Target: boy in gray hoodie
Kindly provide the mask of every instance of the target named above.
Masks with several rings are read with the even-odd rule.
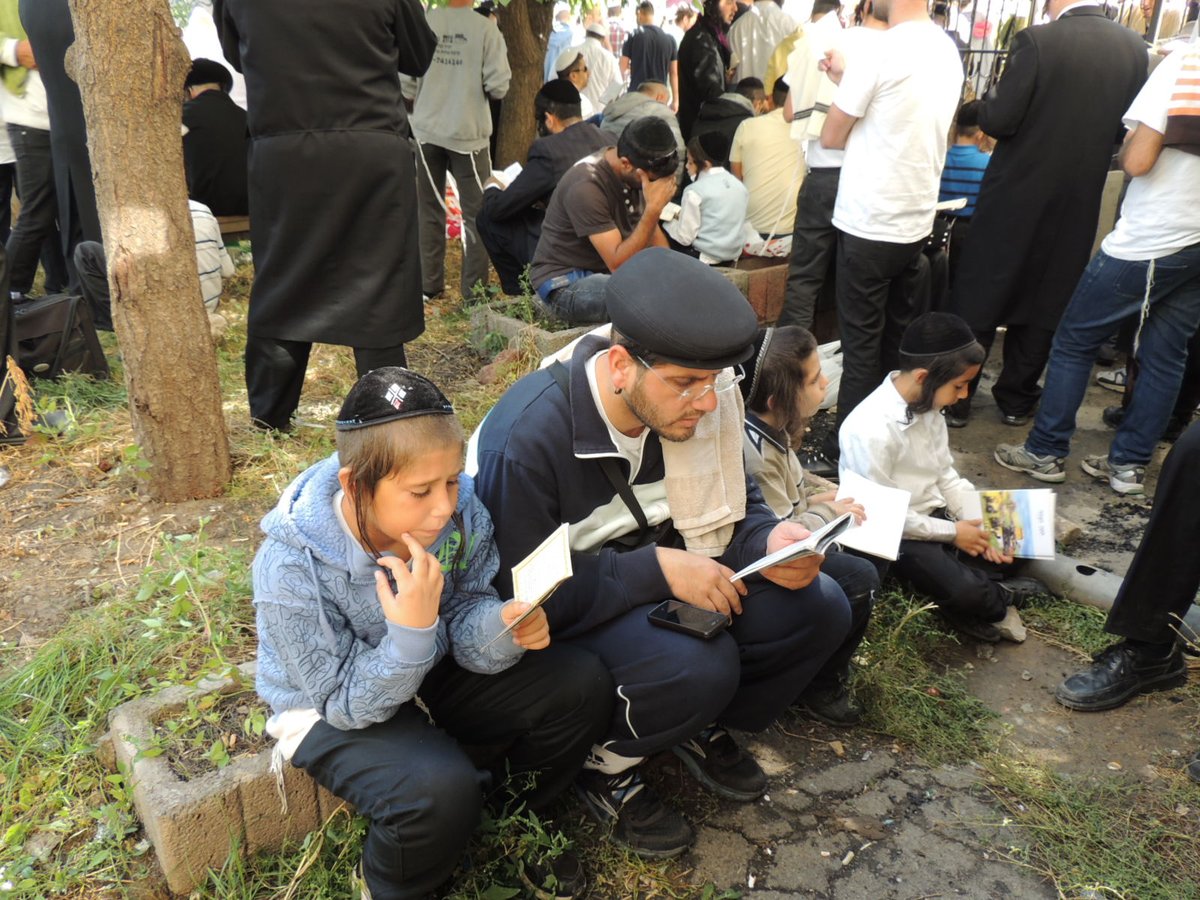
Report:
[[[492,585],[499,564],[490,517],[462,471],[463,439],[451,406],[433,383],[405,369],[387,366],[363,376],[349,394],[338,419],[338,452],[299,475],[262,523],[265,539],[253,563],[253,581],[259,643],[257,690],[273,709],[267,730],[278,741],[272,767],[291,762],[371,820],[361,862],[368,895],[377,899],[425,897],[452,873],[479,818],[487,776],[476,763],[501,776],[517,775],[511,788],[534,809],[548,803],[569,785],[611,717],[612,679],[594,655],[568,647],[547,648],[550,632],[541,608],[506,635],[501,633],[525,611],[525,603],[501,601]]]

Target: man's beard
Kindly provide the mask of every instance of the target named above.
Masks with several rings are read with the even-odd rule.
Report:
[[[642,385],[644,375],[639,377],[633,387],[624,393],[626,405],[641,422],[660,438],[672,442],[684,442],[693,437],[697,426],[680,426],[676,424],[679,420],[700,417],[705,413],[690,408],[685,414],[671,418],[664,417],[646,398]]]

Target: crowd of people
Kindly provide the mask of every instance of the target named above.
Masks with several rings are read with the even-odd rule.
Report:
[[[255,268],[244,357],[251,419],[261,429],[290,429],[314,341],[352,347],[359,377],[336,418],[336,453],[299,475],[264,519],[253,579],[259,643],[258,690],[271,707],[276,766],[299,766],[370,820],[360,871],[364,897],[423,898],[452,874],[484,808],[506,790],[552,818],[569,788],[622,846],[645,858],[675,857],[693,844],[693,825],[642,776],[646,759],[668,751],[713,795],[742,803],[763,796],[769,777],[734,734],[764,730],[793,706],[836,728],[860,722],[851,666],[885,576],[928,595],[950,627],[981,641],[1024,640],[1019,608],[1044,587],[990,542],[965,501],[975,488],[955,470],[947,428],[970,426],[970,403],[1000,326],[1004,364],[992,390],[1004,425],[1034,424],[1024,442],[996,447],[998,464],[1043,482],[1062,483],[1077,413],[1102,343],[1123,331],[1130,346],[1111,449],[1080,464],[1119,494],[1140,494],[1158,441],[1176,438],[1159,478],[1159,499],[1106,627],[1121,639],[1056,690],[1068,708],[1101,711],[1187,678],[1174,621],[1196,598],[1200,426],[1189,424],[1200,394],[1200,100],[1200,50],[1189,43],[1162,57],[1090,0],[1048,0],[1045,22],[1015,32],[1001,76],[977,97],[964,97],[964,8],[932,16],[925,0],[815,1],[801,22],[775,0],[713,0],[666,15],[650,1],[585,14],[556,7],[533,111],[538,132],[518,173],[492,171],[497,111],[515,80],[495,7],[459,0],[426,10],[415,0],[365,0],[355,6],[214,0],[212,16],[224,61],[197,57],[180,96],[183,152],[205,306],[215,310],[229,264],[214,216],[249,216]],[[66,0],[0,0],[0,67],[20,211],[7,242],[13,301],[24,302],[40,259],[47,290],[82,290],[100,327],[111,327],[105,263],[78,90],[62,64],[72,37]],[[425,302],[444,293],[449,182],[462,217],[464,300],[495,273],[505,293],[529,291],[559,320],[598,326],[506,390],[468,443],[446,395],[407,365],[405,346],[423,332]],[[864,520],[864,503],[807,488],[806,467],[904,489],[911,497],[895,562],[836,548],[735,577],[736,571],[844,516]],[[788,258],[787,294],[779,323],[766,328],[719,267],[756,253]],[[565,522],[572,573],[543,607],[514,599],[513,568]],[[842,348],[835,425],[821,447],[802,448],[806,426],[830,390],[812,329],[819,306],[835,306]],[[528,882],[561,898],[581,892],[586,873],[567,855],[525,865]],[[667,599],[715,616],[704,636],[657,627],[648,612]],[[1114,170],[1129,178],[1118,221],[1093,255],[1103,192]],[[229,63],[245,78],[247,109],[235,103]]]

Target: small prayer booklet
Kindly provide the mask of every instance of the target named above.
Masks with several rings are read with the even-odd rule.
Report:
[[[568,525],[564,522],[535,549],[512,569],[513,598],[530,604],[529,608],[490,641],[488,645],[500,637],[511,632],[545,602],[559,585],[572,576],[573,570],[571,562]]]
[[[864,521],[841,536],[838,541],[842,546],[885,559],[896,560],[911,496],[909,491],[877,484],[855,472],[846,470],[841,472],[837,500],[851,498],[863,506],[866,517]]]
[[[730,580],[736,581],[767,568],[785,563],[805,556],[822,555],[844,532],[853,527],[854,519],[852,513],[845,513],[803,539],[793,543],[765,556],[733,575]]]
[[[502,170],[492,170],[492,177],[499,181],[506,188],[512,183],[521,172],[523,168],[520,163],[515,162]]]
[[[966,519],[981,519],[983,527],[993,548],[1005,555],[1020,558],[1051,559],[1055,558],[1055,519],[1056,495],[1052,489],[1022,489],[1018,490],[982,490],[977,492],[979,507],[977,511],[964,506],[963,515]]]
[[[667,203],[660,214],[660,221],[665,222],[670,222],[676,219],[679,215],[681,211],[681,206],[673,201]]]

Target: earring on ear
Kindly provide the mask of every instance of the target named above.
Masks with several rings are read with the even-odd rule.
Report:
[[[623,389],[619,387],[614,387],[613,390],[614,395],[618,395],[622,394]]]

